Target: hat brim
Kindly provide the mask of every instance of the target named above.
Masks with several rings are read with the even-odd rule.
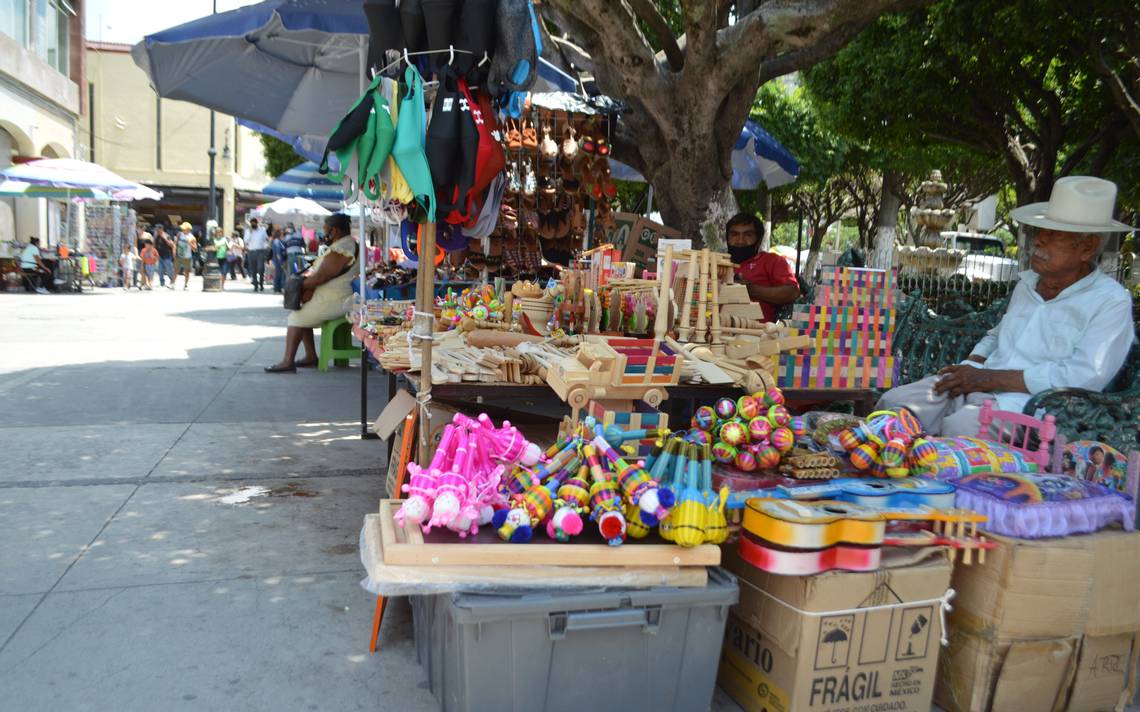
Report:
[[[1046,214],[1049,204],[1048,202],[1040,202],[1019,207],[1011,211],[1010,215],[1013,220],[1021,224],[1041,228],[1078,233],[1102,233],[1125,232],[1135,230],[1136,228],[1115,220],[1110,220],[1108,224],[1079,224],[1059,221],[1048,218]]]

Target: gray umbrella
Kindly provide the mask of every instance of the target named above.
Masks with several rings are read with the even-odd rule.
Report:
[[[133,59],[148,74],[157,93],[162,97],[184,100],[295,135],[327,135],[343,115],[347,102],[360,93],[366,58],[368,25],[359,0],[269,0],[257,4],[202,18],[149,36],[132,48]]]

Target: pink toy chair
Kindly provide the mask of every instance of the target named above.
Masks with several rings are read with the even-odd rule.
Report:
[[[977,438],[996,442],[1022,453],[1028,462],[1035,463],[1042,472],[1047,471],[1051,462],[1050,453],[1050,444],[1057,434],[1054,416],[1046,414],[1043,420],[1019,413],[994,409],[994,401],[986,400],[979,413],[979,429]],[[1035,433],[1038,442],[1036,449],[1032,448],[1031,443]]]

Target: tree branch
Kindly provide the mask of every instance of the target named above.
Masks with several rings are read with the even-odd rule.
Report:
[[[561,29],[570,33],[581,42],[594,60],[607,70],[598,74],[599,78],[610,78],[629,82],[630,78],[649,79],[657,75],[656,54],[638,27],[635,17],[626,3],[607,0],[548,0],[543,6],[543,13],[552,18]]]
[[[670,27],[651,0],[627,0],[634,13],[643,20],[660,43],[665,56],[671,69],[676,72],[680,72],[684,65],[684,55],[680,49]]]
[[[717,54],[717,13],[715,5],[707,0],[680,0],[685,23],[686,55],[691,65],[689,72],[702,72],[715,62]]]
[[[1099,72],[1106,80],[1111,93],[1121,111],[1127,119],[1134,133],[1140,139],[1140,104],[1132,94],[1132,90],[1125,84],[1123,79],[1107,62],[1099,47],[1094,47],[1093,55]]]
[[[860,29],[884,12],[909,10],[927,4],[932,0],[768,0],[733,24],[717,33],[716,44],[722,58],[721,75],[737,76],[754,68],[761,72],[761,82],[804,68],[833,54],[857,34]],[[763,63],[764,58],[777,54],[781,50],[788,50]]]

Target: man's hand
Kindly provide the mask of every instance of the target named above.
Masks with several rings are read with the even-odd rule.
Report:
[[[988,375],[984,370],[970,366],[958,364],[943,368],[938,372],[939,378],[934,387],[934,391],[940,394],[945,393],[952,397],[962,396],[971,393],[989,390],[988,381]]]
[[[935,393],[945,393],[952,397],[962,396],[976,392],[1015,392],[1024,393],[1028,392],[1022,370],[990,370],[959,364],[943,368],[937,373],[940,377],[934,386]]]

